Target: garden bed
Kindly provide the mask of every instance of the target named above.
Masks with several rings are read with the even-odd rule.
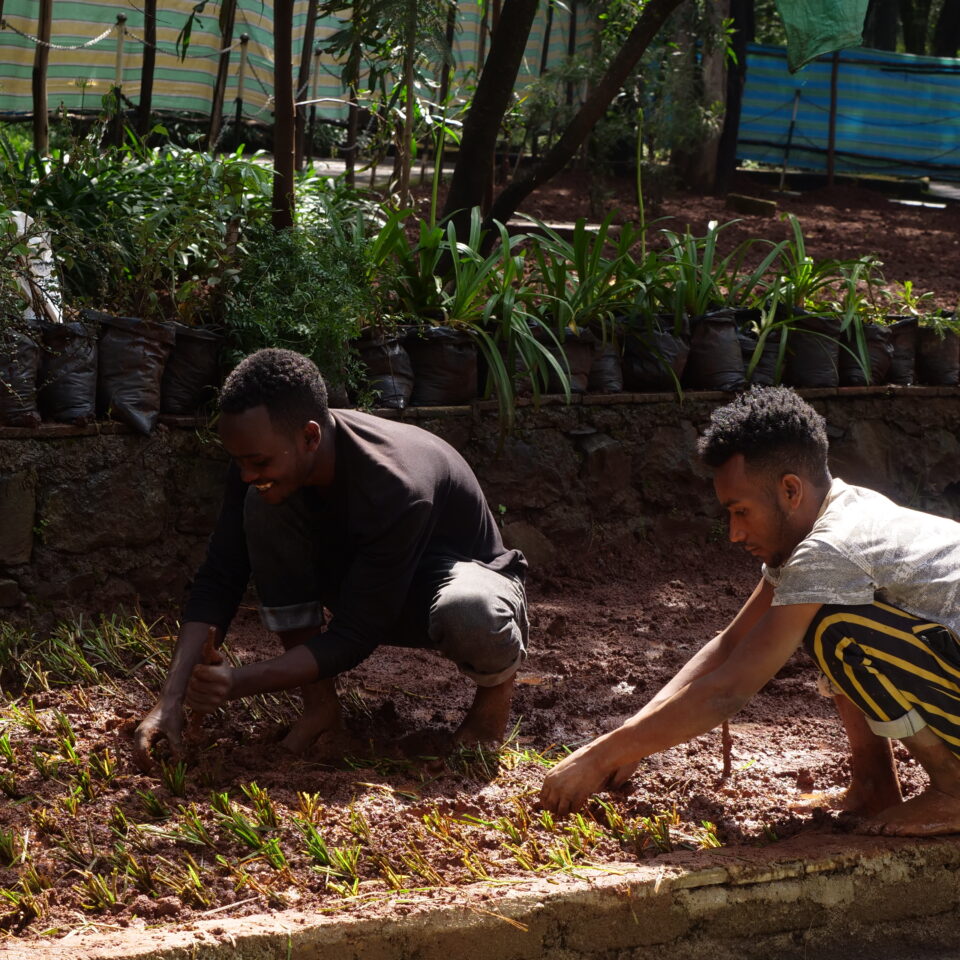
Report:
[[[170,641],[159,627],[148,637],[132,619],[83,625],[87,633],[29,649],[8,635],[4,676],[27,676],[26,694],[5,682],[7,701],[0,712],[0,784],[7,794],[0,809],[3,944],[42,958],[39,942],[91,944],[126,931],[170,929],[215,916],[225,937],[240,918],[287,909],[368,920],[406,915],[432,905],[455,903],[483,913],[496,911],[503,886],[588,875],[592,864],[650,864],[678,850],[690,850],[687,866],[708,865],[712,847],[764,846],[816,827],[811,849],[853,825],[834,815],[797,816],[789,808],[801,795],[845,783],[846,743],[830,702],[817,696],[812,666],[797,656],[733,722],[733,775],[722,780],[720,738],[715,732],[646,761],[624,790],[601,797],[581,816],[554,823],[535,807],[545,765],[628,716],[737,610],[758,576],[754,562],[723,542],[721,530],[707,546],[667,544],[622,559],[618,578],[541,579],[532,591],[531,654],[520,676],[514,708],[516,734],[499,754],[460,754],[443,761],[407,756],[400,741],[411,731],[455,726],[469,699],[468,685],[444,662],[424,652],[383,648],[341,681],[348,731],[343,741],[322,743],[300,761],[280,754],[275,740],[295,712],[286,697],[256,699],[205,720],[182,771],[171,764],[151,777],[138,772],[130,761],[130,733],[153,699]],[[230,648],[242,660],[278,652],[250,609],[244,609],[231,632]],[[923,777],[897,747],[905,790],[916,791]]]

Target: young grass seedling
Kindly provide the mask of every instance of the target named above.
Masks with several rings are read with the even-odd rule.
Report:
[[[160,762],[160,780],[173,796],[182,797],[186,795],[186,777],[187,769],[185,761],[178,761],[174,763]]]
[[[147,815],[154,819],[158,820],[167,819],[170,815],[170,810],[155,794],[151,789],[144,791],[137,791],[137,795],[140,797]]]
[[[349,809],[348,830],[363,843],[369,844],[371,835],[370,827],[369,823],[361,810],[356,805],[356,801],[351,801]]]
[[[24,709],[14,704],[9,707],[11,716],[17,723],[31,733],[42,735],[48,732],[47,722],[37,712],[33,699],[30,699]]]
[[[260,787],[255,781],[240,787],[253,804],[257,822],[263,829],[276,829],[280,826],[275,806],[267,791]]]
[[[297,795],[298,804],[297,808],[303,819],[309,823],[316,824],[320,822],[324,815],[325,809],[321,802],[321,795],[317,793],[298,792]],[[352,803],[350,808],[352,817],[353,811],[353,805]]]
[[[130,828],[130,823],[120,806],[114,805],[111,810],[108,822],[109,827],[115,836],[121,839],[125,837],[128,833]]]
[[[108,876],[87,870],[82,874],[81,888],[87,898],[81,905],[85,909],[93,911],[102,910],[107,910],[119,903],[126,888],[126,881],[124,876],[115,870]]]
[[[210,802],[212,810],[225,816],[230,816],[233,809],[233,804],[227,791],[219,792],[213,791]]]
[[[109,748],[105,748],[101,753],[92,753],[89,759],[89,766],[92,773],[96,778],[106,784],[110,784],[117,774],[117,761],[116,757]]]
[[[19,789],[15,775],[11,771],[7,771],[0,775],[0,791],[11,800],[19,800],[22,795]]]
[[[130,851],[125,849],[117,856],[118,866],[132,881],[138,890],[149,895],[155,894],[157,890],[155,875],[148,862],[140,862]]]
[[[0,864],[11,868],[24,857],[26,852],[26,837],[14,829],[6,830],[0,826]]]
[[[42,780],[48,780],[54,777],[57,773],[62,762],[59,758],[47,753],[39,751],[35,746],[32,750],[31,762]]]
[[[69,817],[74,818],[77,816],[83,797],[81,787],[77,786],[72,789],[69,793],[58,798],[58,803],[61,808]]]
[[[0,757],[4,758],[13,767],[16,763],[16,756],[12,745],[9,738],[9,734],[3,733],[0,737]]]
[[[212,849],[216,849],[216,843],[200,816],[195,803],[185,807],[181,805],[178,809],[183,821],[178,825],[177,832],[179,837],[189,843],[208,847]]]

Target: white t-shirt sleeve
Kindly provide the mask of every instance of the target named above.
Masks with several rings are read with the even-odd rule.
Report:
[[[809,603],[855,605],[871,604],[874,600],[877,587],[870,576],[855,562],[828,543],[814,539],[807,539],[800,544],[780,568],[764,568],[764,576],[774,587],[773,606]]]

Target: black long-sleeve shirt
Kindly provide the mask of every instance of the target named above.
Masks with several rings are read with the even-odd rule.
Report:
[[[311,526],[317,541],[317,561],[326,581],[324,592],[333,615],[325,633],[309,645],[320,666],[320,676],[334,676],[357,665],[385,640],[396,625],[419,564],[434,559],[473,560],[504,574],[523,576],[527,565],[520,551],[506,549],[475,475],[460,454],[444,441],[419,428],[354,411],[330,411],[335,423],[335,476],[331,488],[303,488],[317,517]],[[206,559],[198,570],[184,612],[184,620],[212,623],[227,629],[250,579],[250,566],[243,526],[243,504],[248,489],[235,466],[230,466],[219,519],[210,540]]]

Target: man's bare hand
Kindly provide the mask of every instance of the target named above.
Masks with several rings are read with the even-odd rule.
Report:
[[[555,766],[546,776],[541,790],[540,805],[560,816],[579,810],[591,795],[605,788],[609,781],[616,778],[621,771],[612,771],[600,762],[599,751],[591,744],[577,750]],[[627,779],[632,771],[633,767],[624,767]]]
[[[173,759],[179,759],[182,754],[182,737],[185,721],[183,709],[179,704],[173,705],[160,699],[135,730],[133,752],[134,760],[139,769],[145,772],[149,772],[155,763],[151,752],[160,739],[167,739]]]
[[[186,693],[186,704],[195,712],[201,714],[211,713],[230,699],[234,684],[234,670],[229,666],[218,664],[199,664],[193,669]]]

